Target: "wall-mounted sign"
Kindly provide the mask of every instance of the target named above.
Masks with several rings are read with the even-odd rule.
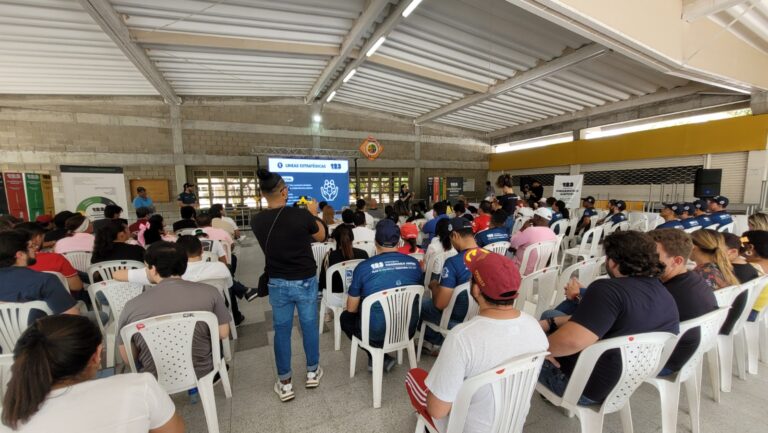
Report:
[[[368,136],[361,144],[359,148],[361,152],[367,159],[372,160],[376,159],[380,156],[383,151],[383,146],[372,136]]]

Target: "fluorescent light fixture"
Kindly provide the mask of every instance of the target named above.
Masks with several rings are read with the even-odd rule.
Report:
[[[416,7],[418,7],[422,0],[412,0],[412,1],[406,8],[402,13],[403,18],[404,17],[408,17],[413,11]]]
[[[367,51],[366,56],[368,57],[372,56],[379,47],[385,42],[386,38],[386,37],[382,36],[377,40],[371,48]]]
[[[343,82],[343,83],[347,83],[355,74],[356,73],[356,69],[353,69],[344,77]]]
[[[670,119],[658,120],[647,119],[647,121],[633,122],[633,124],[623,125],[617,124],[585,129],[583,132],[584,139],[593,139],[620,135],[637,132],[664,128],[720,120],[747,115],[752,111],[741,109],[727,111],[685,116]]]
[[[334,91],[330,93],[326,100],[326,102],[331,102],[331,100],[335,97],[337,92],[335,91]]]
[[[501,153],[510,152],[546,146],[573,141],[573,132],[566,132],[547,136],[496,145],[494,148],[494,153]]]
[[[319,114],[314,114],[312,117],[313,121],[316,123],[320,123],[322,120],[322,116]]]

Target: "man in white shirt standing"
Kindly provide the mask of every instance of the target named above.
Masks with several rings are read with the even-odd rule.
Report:
[[[355,226],[353,229],[354,241],[366,241],[375,242],[375,231],[367,227],[367,221],[366,214],[360,211],[356,211],[354,215],[354,219],[353,219]]]
[[[536,319],[514,308],[513,304],[518,295],[521,279],[519,271],[510,259],[479,248],[465,253],[465,262],[472,275],[471,294],[480,307],[478,316],[453,328],[446,339],[430,373],[418,368],[410,371],[406,379],[406,387],[415,409],[440,431],[445,431],[451,409],[465,380],[491,369],[516,356],[545,351],[548,347],[548,341]],[[494,417],[494,398],[490,387],[486,386],[475,393],[472,399],[463,432],[477,433],[490,431]]]

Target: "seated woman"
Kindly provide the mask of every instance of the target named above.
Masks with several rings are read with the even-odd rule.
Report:
[[[67,433],[119,431],[129,433],[184,433],[184,423],[167,393],[150,373],[125,374],[94,380],[101,363],[102,335],[98,327],[85,317],[70,315],[55,315],[39,319],[22,334],[15,347],[12,374],[3,402],[2,423],[17,432],[48,432]]]
[[[328,253],[324,259],[319,278],[319,291],[326,289],[326,273],[329,267],[347,260],[362,259],[368,259],[368,253],[364,250],[352,247],[354,236],[352,227],[342,224],[333,231],[332,236],[336,243],[336,249]],[[332,277],[332,293],[343,293],[343,285],[342,276],[337,273]]]
[[[327,204],[322,208],[322,220],[329,230],[333,230],[338,226],[339,222],[336,218],[335,213],[335,209],[331,205]]]
[[[149,227],[141,227],[138,236],[139,243],[146,248],[153,243],[159,241],[164,241],[175,242],[176,237],[165,233],[164,228],[164,221],[162,216],[158,214],[154,214],[149,219]]]
[[[405,244],[397,250],[401,253],[406,254],[418,253],[424,254],[424,250],[417,246],[417,241],[419,229],[415,224],[411,223],[404,223],[400,229],[401,233],[401,237]]]
[[[54,252],[61,254],[77,251],[92,251],[94,242],[93,230],[93,226],[88,218],[81,214],[75,214],[66,220],[65,225],[67,235],[63,238],[57,241],[54,248]]]
[[[717,290],[726,287],[739,284],[739,281],[733,271],[733,267],[728,260],[723,234],[709,228],[692,232],[691,237],[693,244],[693,249],[691,255],[691,259],[696,263],[696,267],[692,271],[700,274],[707,284],[711,286],[713,290]]]
[[[121,260],[131,260],[143,262],[145,249],[140,246],[125,243],[132,238],[128,226],[123,220],[110,220],[103,225],[96,233],[91,263],[98,263],[106,261]]]
[[[437,222],[435,229],[436,235],[427,247],[422,264],[423,269],[427,267],[434,256],[440,253],[451,251],[453,247],[450,240],[449,223],[449,218],[443,218]],[[431,277],[430,279],[435,279]]]
[[[743,233],[743,239],[746,257],[749,263],[760,268],[760,275],[765,275],[768,270],[768,231],[758,230],[751,230]],[[756,321],[758,316],[768,305],[768,285],[762,287],[758,287],[760,293],[753,306],[750,314],[748,320],[752,322]]]

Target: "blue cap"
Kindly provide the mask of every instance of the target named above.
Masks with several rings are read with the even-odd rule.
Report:
[[[677,213],[678,209],[680,208],[680,204],[678,203],[666,203],[662,205],[665,207],[663,208],[667,208]]]
[[[693,212],[694,207],[693,203],[682,203],[678,205],[678,209],[676,212],[677,215],[681,215],[684,213],[692,214]]]
[[[382,247],[393,248],[397,246],[400,240],[400,230],[396,223],[389,219],[383,219],[377,223],[375,233],[375,242]]]
[[[718,195],[707,200],[712,201],[724,207],[728,206],[730,200],[726,197]]]
[[[692,204],[694,208],[700,210],[704,211],[708,208],[708,204],[706,199],[701,199],[693,202]]]
[[[622,200],[616,200],[615,204],[621,211],[626,210],[626,203]]]
[[[448,231],[453,232],[459,230],[468,229],[472,230],[472,223],[466,219],[462,217],[457,217],[449,220]]]

